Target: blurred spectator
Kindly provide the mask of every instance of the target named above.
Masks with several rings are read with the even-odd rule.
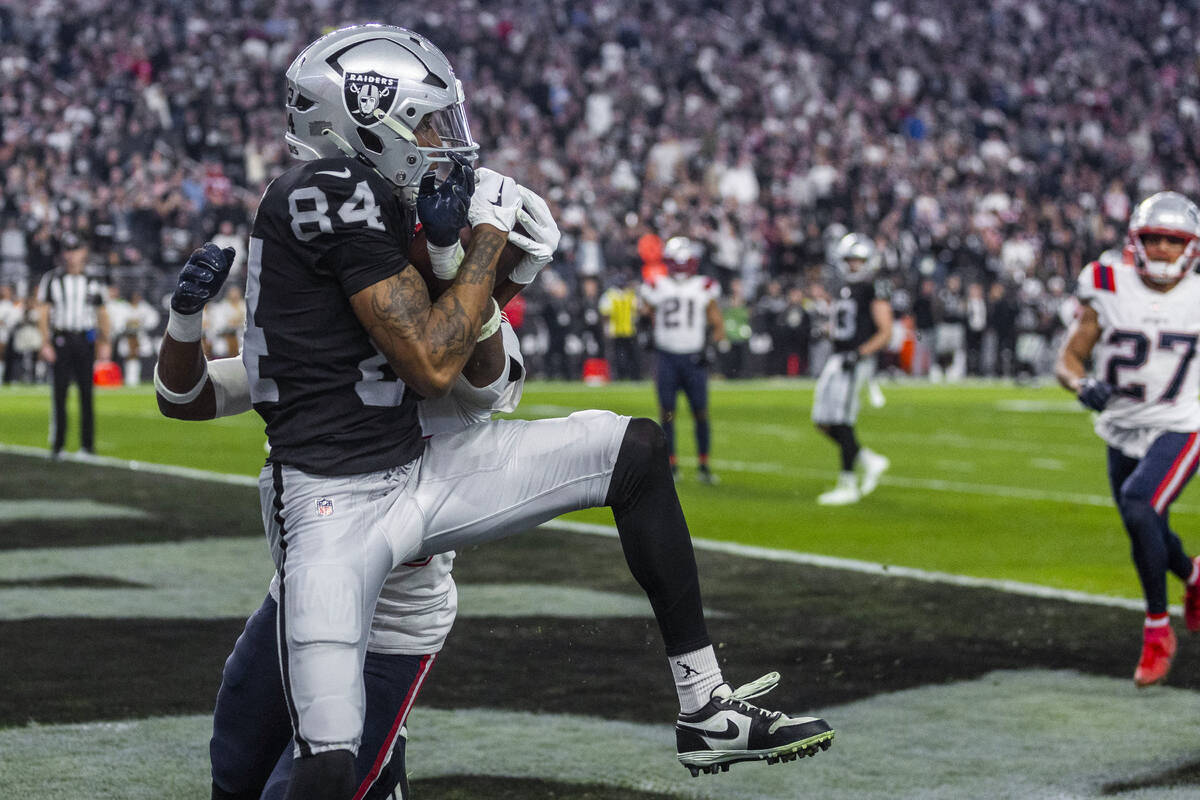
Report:
[[[139,385],[144,373],[143,366],[154,358],[156,353],[152,336],[157,330],[161,321],[161,313],[146,300],[142,292],[134,290],[127,301],[123,301],[116,312],[112,304],[108,306],[111,327],[114,333],[115,355],[122,365],[124,383],[129,386]]]
[[[612,377],[618,380],[641,380],[641,372],[637,340],[639,313],[639,303],[637,291],[633,288],[630,274],[623,271],[617,274],[615,285],[606,289],[599,299],[598,309],[605,322],[606,351],[612,368]]]
[[[204,311],[205,343],[211,358],[224,358],[239,355],[241,351],[242,336],[246,320],[246,309],[242,291],[238,285],[227,285],[223,296],[218,300],[209,304]]]
[[[973,282],[967,286],[965,334],[966,358],[966,371],[969,376],[978,377],[983,375],[983,353],[984,337],[989,323],[987,305],[982,284]]]
[[[727,378],[740,378],[749,376],[749,344],[753,331],[750,320],[750,313],[743,290],[743,283],[741,279],[736,278],[731,281],[728,295],[723,296],[720,303],[725,329],[724,345],[719,342],[721,372]],[[807,362],[807,349],[803,353]]]
[[[7,374],[8,370],[9,352],[12,347],[12,338],[23,315],[21,307],[15,296],[12,285],[0,283],[0,381],[9,382]]]
[[[767,375],[786,375],[786,354],[784,342],[786,335],[786,326],[783,318],[788,304],[781,281],[773,280],[767,283],[764,291],[757,300],[754,307],[755,329],[765,331],[770,338],[770,347],[766,367]]]
[[[678,234],[704,239],[723,281],[742,276],[751,299],[774,280],[795,283],[839,230],[873,230],[883,243],[883,269],[917,300],[918,327],[928,332],[917,289],[922,279],[979,278],[989,296],[997,281],[1072,279],[1089,256],[1117,243],[1133,202],[1162,187],[1200,197],[1197,58],[1200,5],[1172,0],[963,4],[940,0],[801,0],[730,0],[722,4],[674,2],[618,14],[609,0],[583,0],[566,11],[548,0],[530,0],[501,18],[474,0],[446,0],[434,14],[407,1],[387,10],[392,19],[409,19],[444,47],[472,96],[471,121],[484,164],[513,174],[552,200],[564,235],[558,262],[568,292],[574,296],[588,274],[606,286],[636,248],[645,280],[662,273],[661,240]],[[379,4],[366,0],[339,3],[195,1],[184,6],[127,0],[31,0],[9,5],[0,41],[0,282],[12,282],[23,261],[32,282],[54,266],[53,230],[88,225],[96,255],[108,268],[166,283],[190,250],[209,237],[242,239],[259,195],[284,166],[281,72],[302,45],[333,24],[380,19]],[[768,356],[769,371],[780,372],[779,358]]]
[[[1020,313],[1020,306],[1014,291],[1008,283],[998,282],[992,285],[989,294],[989,307],[988,311],[989,329],[993,332],[995,341],[995,351],[993,374],[997,376],[1014,377],[1016,373],[1017,318]]]
[[[961,279],[956,273],[948,276],[936,299],[936,349],[935,353],[937,366],[947,379],[959,379],[966,373],[966,327],[967,315],[966,298],[963,294]]]

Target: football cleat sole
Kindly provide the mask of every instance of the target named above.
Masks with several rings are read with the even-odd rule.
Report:
[[[794,761],[801,758],[814,756],[830,747],[835,736],[836,730],[829,730],[779,748],[757,751],[702,751],[678,754],[678,758],[683,766],[687,767],[692,777],[698,777],[700,773],[715,774],[728,771],[732,764],[747,761],[765,761],[769,764]]]

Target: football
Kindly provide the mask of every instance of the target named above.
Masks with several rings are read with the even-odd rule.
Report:
[[[431,295],[436,296],[447,288],[450,282],[438,279],[433,275],[426,244],[426,238],[423,230],[419,229],[414,236],[410,250],[410,260],[425,280],[431,291]],[[501,254],[496,272],[496,283],[498,284],[507,278],[512,270],[524,255],[524,251],[510,242],[506,244]],[[470,229],[464,229],[461,236],[464,249],[468,247],[471,233]],[[525,235],[525,229],[518,223],[514,230]]]

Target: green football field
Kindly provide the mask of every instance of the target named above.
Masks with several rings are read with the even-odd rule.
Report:
[[[892,459],[892,467],[878,490],[858,505],[839,508],[818,507],[814,497],[831,486],[837,470],[836,449],[808,423],[813,385],[806,380],[716,382],[712,385],[713,465],[722,482],[714,488],[695,481],[691,419],[683,408],[676,432],[684,471],[678,487],[695,537],[992,579],[1009,580],[1128,598],[1139,596],[1125,537],[1107,491],[1103,443],[1092,433],[1089,415],[1056,386],[1026,387],[988,383],[945,385],[910,383],[884,384],[888,403],[881,409],[865,407],[858,425],[862,442]],[[256,475],[264,457],[262,427],[256,415],[202,424],[166,420],[157,413],[151,388],[100,390],[96,399],[99,455],[245,475]],[[587,408],[604,408],[627,414],[654,416],[656,402],[649,382],[596,387],[570,383],[529,382],[519,416],[552,417]],[[45,386],[0,391],[0,443],[45,448],[49,401]],[[1173,507],[1172,522],[1187,544],[1196,546],[1200,538],[1188,534],[1200,525],[1200,503],[1189,488]],[[610,512],[602,508],[570,516],[579,522],[611,524]]]
[[[726,800],[1059,799],[1185,800],[1200,792],[1200,636],[1180,635],[1179,655],[1165,686],[1136,691],[1131,682],[1143,624],[1124,534],[1106,492],[1102,446],[1071,397],[1050,386],[886,384],[887,405],[862,413],[862,439],[894,462],[881,488],[859,505],[829,510],[815,503],[836,476],[835,451],[808,424],[811,382],[763,381],[713,386],[715,488],[697,483],[687,413],[679,428],[684,468],[678,487],[694,533],[709,627],[724,674],[736,684],[777,669],[784,679],[765,707],[826,717],[838,732],[833,748],[815,758],[784,765],[743,764],[728,773],[694,779],[675,762],[671,721],[677,711],[652,614],[624,562],[608,511],[596,510],[506,540],[465,548],[455,560],[459,618],[411,717],[407,764],[414,797],[426,800]],[[208,797],[212,709],[225,658],[271,577],[253,480],[264,458],[261,424],[254,415],[202,425],[161,419],[149,389],[103,391],[97,396],[99,459],[50,461],[45,454],[49,398],[45,387],[0,390],[0,743],[0,799],[123,800]],[[527,416],[550,416],[590,407],[653,415],[652,387],[531,383],[520,410]],[[1185,493],[1171,519],[1188,542],[1200,505]],[[1059,588],[1118,598],[1078,597]]]

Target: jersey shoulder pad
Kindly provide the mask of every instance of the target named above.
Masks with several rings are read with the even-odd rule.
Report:
[[[402,236],[411,235],[411,223],[406,223],[402,207],[388,183],[371,168],[359,162],[341,157],[304,162],[288,170],[269,186],[260,205],[260,212],[286,221],[298,240],[308,242],[322,235],[364,231],[387,231]]]
[[[1102,293],[1116,293],[1117,287],[1116,272],[1113,266],[1104,264],[1099,261],[1092,261],[1080,273],[1076,293],[1081,299],[1087,299]]]

